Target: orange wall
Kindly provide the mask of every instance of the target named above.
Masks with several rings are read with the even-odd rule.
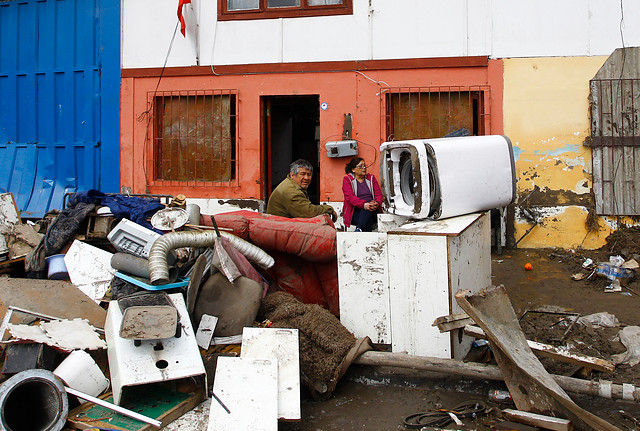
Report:
[[[320,183],[321,201],[342,201],[341,184],[347,158],[327,159],[323,143],[330,140],[336,140],[342,133],[344,114],[353,114],[353,137],[370,145],[359,144],[359,155],[369,162],[376,158],[376,162],[369,171],[377,175],[379,167],[377,148],[385,139],[381,114],[383,109],[381,91],[385,87],[412,87],[445,86],[491,85],[491,119],[487,134],[501,134],[503,130],[502,102],[503,96],[503,60],[490,60],[487,67],[432,68],[393,70],[368,70],[363,72],[366,76],[354,71],[250,74],[244,75],[178,76],[162,77],[157,91],[176,91],[221,89],[238,91],[238,186],[194,187],[160,187],[147,185],[144,161],[149,159],[150,152],[144,143],[151,138],[147,133],[148,120],[146,116],[148,95],[153,93],[158,83],[158,77],[123,78],[121,85],[121,186],[132,187],[134,193],[184,194],[191,198],[217,198],[224,199],[261,198],[261,185],[257,183],[263,171],[261,164],[261,128],[260,97],[276,95],[319,95],[320,102],[327,102],[330,108],[320,111],[321,173]]]

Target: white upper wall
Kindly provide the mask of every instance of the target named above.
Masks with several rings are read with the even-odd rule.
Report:
[[[640,26],[632,24],[640,21],[640,2],[633,0],[439,0],[354,0],[353,15],[217,22],[217,0],[194,0],[183,8],[188,30],[185,39],[180,32],[177,17],[177,0],[122,0],[122,68],[159,67],[166,66],[214,65],[265,63],[447,57],[487,55],[493,58],[521,57],[610,55],[616,47],[640,45]]]

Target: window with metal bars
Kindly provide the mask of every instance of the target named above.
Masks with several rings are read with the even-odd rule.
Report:
[[[218,0],[218,20],[259,19],[284,18],[319,16],[352,14],[353,9],[352,4],[352,0]]]
[[[442,137],[460,129],[466,129],[473,135],[484,135],[489,128],[490,115],[487,101],[489,94],[489,86],[470,86],[461,87],[439,86],[420,88],[390,88],[386,93],[384,119],[388,141],[414,139]]]
[[[218,185],[235,182],[237,178],[237,92],[232,90],[211,91],[161,92],[156,93],[153,101],[154,107],[153,159],[154,163],[154,185],[183,185],[187,182],[197,186]]]

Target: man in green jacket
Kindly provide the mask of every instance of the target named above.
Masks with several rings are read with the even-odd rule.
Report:
[[[330,214],[334,222],[337,216],[333,208],[329,205],[316,205],[312,204],[307,193],[307,189],[311,181],[313,170],[312,166],[307,160],[299,159],[290,164],[290,173],[275,189],[269,198],[267,208],[267,213],[279,216],[291,218],[310,218],[322,214]]]

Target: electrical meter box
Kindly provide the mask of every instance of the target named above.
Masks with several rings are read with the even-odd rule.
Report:
[[[358,153],[357,141],[353,140],[343,140],[341,141],[330,141],[325,144],[326,151],[327,153],[327,157],[333,158],[336,157],[341,157],[356,156]]]

